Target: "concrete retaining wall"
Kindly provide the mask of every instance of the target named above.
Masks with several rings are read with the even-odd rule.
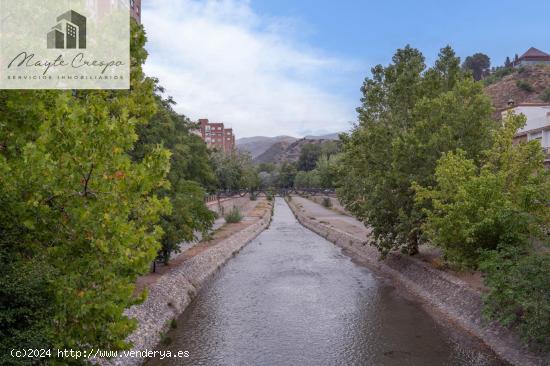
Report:
[[[550,366],[550,359],[544,355],[537,355],[530,352],[513,332],[493,322],[488,322],[483,319],[482,312],[483,304],[481,293],[462,281],[444,272],[435,269],[415,258],[394,253],[389,255],[385,260],[380,261],[377,249],[367,244],[365,238],[359,238],[337,229],[323,224],[308,217],[294,206],[292,200],[288,203],[299,223],[367,262],[369,266],[387,275],[391,276],[397,286],[402,287],[417,297],[421,302],[439,315],[449,320],[481,340],[500,357],[513,365],[524,366]]]
[[[178,267],[162,276],[149,290],[147,299],[144,303],[130,308],[124,314],[138,321],[138,328],[126,339],[133,343],[133,351],[153,350],[161,340],[161,334],[169,330],[170,321],[180,315],[186,308],[197,293],[202,284],[218,270],[224,263],[269,226],[271,219],[271,211],[269,208],[260,220],[205,251],[191,258]],[[140,358],[117,358],[110,360],[102,360],[98,363],[105,365],[119,365],[124,366],[139,365],[145,361]],[[249,200],[248,196],[242,199]]]

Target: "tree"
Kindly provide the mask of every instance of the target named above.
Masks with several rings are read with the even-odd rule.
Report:
[[[300,152],[298,163],[298,170],[307,171],[314,170],[316,163],[322,152],[321,146],[319,144],[309,143],[303,146]]]
[[[164,233],[159,257],[167,264],[172,253],[178,251],[181,242],[195,240],[195,232],[207,233],[215,219],[214,215],[204,204],[205,188],[216,186],[216,178],[209,162],[209,153],[205,144],[200,138],[189,131],[195,126],[191,121],[184,116],[177,114],[172,108],[173,102],[170,98],[164,99],[157,95],[157,112],[149,122],[137,127],[139,139],[135,145],[132,155],[136,161],[141,161],[149,152],[154,150],[156,146],[160,145],[169,150],[171,154],[170,163],[171,169],[167,177],[171,187],[161,189],[156,192],[159,197],[166,197],[171,201],[172,211],[161,216],[161,223]],[[162,93],[162,88],[157,86],[157,91]]]
[[[448,152],[438,161],[435,173],[436,181],[433,189],[416,186],[417,196],[416,201],[422,205],[427,199],[432,202],[426,210],[427,218],[424,226],[425,232],[431,243],[441,247],[448,261],[460,267],[476,268],[484,251],[506,246],[524,246],[531,238],[535,237],[541,224],[550,224],[550,213],[547,206],[547,194],[550,190],[550,177],[543,164],[544,157],[538,142],[534,141],[518,144],[512,142],[515,132],[525,124],[525,116],[509,115],[505,120],[505,127],[500,129],[495,135],[493,147],[484,152],[483,163],[468,158],[462,150]]]
[[[337,183],[338,175],[338,166],[340,162],[340,157],[337,155],[333,155],[329,157],[326,155],[322,155],[317,162],[316,167],[313,171],[317,173],[319,177],[319,184],[318,188],[335,188]]]
[[[236,150],[228,154],[220,151],[214,151],[211,155],[211,161],[218,183],[218,188],[222,190],[231,191],[235,191],[241,189],[257,189],[261,182],[259,179],[257,171],[252,164],[252,160],[249,154]]]
[[[468,158],[463,150],[446,152],[438,162],[435,174],[436,184],[429,186],[416,186],[417,202],[424,208],[426,200],[432,202],[426,210],[428,216],[423,228],[430,242],[442,248],[446,261],[456,267],[482,269],[488,291],[485,297],[485,314],[505,325],[517,327],[524,339],[548,350],[550,311],[548,304],[550,293],[548,278],[550,274],[550,257],[546,248],[540,249],[541,245],[549,246],[547,235],[542,230],[550,228],[550,210],[548,206],[548,193],[550,189],[550,174],[543,164],[544,158],[540,145],[537,141],[514,143],[513,138],[517,130],[525,125],[526,117],[510,114],[504,119],[504,126],[496,131],[492,146],[484,153],[480,163]]]
[[[157,223],[161,215],[171,211],[170,201],[155,196],[154,191],[167,186],[170,152],[160,147],[153,148],[139,163],[128,156],[137,138],[136,126],[146,123],[155,112],[154,81],[145,77],[141,69],[146,57],[144,31],[133,21],[131,37],[131,90],[79,90],[75,96],[65,91],[0,91],[0,193],[2,216],[12,219],[0,222],[2,267],[24,270],[26,275],[3,289],[0,308],[1,318],[8,319],[8,327],[2,327],[2,356],[6,347],[23,348],[42,340],[41,348],[89,348],[121,349],[128,347],[125,339],[135,327],[135,321],[124,316],[123,311],[138,300],[133,297],[134,285],[138,276],[146,272],[159,247],[163,231]],[[24,296],[14,303],[12,298],[26,290],[27,285],[33,297]],[[19,319],[24,319],[21,325],[15,322]]]
[[[482,79],[487,73],[490,68],[490,58],[486,55],[482,53],[477,53],[473,55],[466,58],[462,66],[464,70],[469,70],[473,73],[474,80],[478,81]]]
[[[295,164],[285,161],[280,166],[278,170],[278,184],[279,188],[290,188],[294,186],[294,180],[297,173],[297,169]]]
[[[504,68],[509,69],[513,67],[513,65],[509,57],[507,56],[504,64]]]
[[[349,210],[362,221],[373,228],[373,243],[383,255],[392,250],[400,250],[412,254],[416,253],[422,241],[422,224],[425,219],[423,211],[415,205],[413,182],[433,183],[433,174],[437,161],[444,152],[462,148],[472,159],[478,159],[480,152],[489,146],[490,132],[495,123],[491,120],[491,103],[484,93],[481,85],[472,81],[460,70],[459,61],[450,47],[442,49],[434,66],[425,71],[424,58],[419,51],[408,46],[404,49],[398,50],[393,58],[393,63],[386,67],[380,65],[373,68],[373,78],[367,78],[363,86],[362,106],[358,109],[359,123],[350,136],[343,136],[343,152],[341,166],[339,170],[338,195]]]

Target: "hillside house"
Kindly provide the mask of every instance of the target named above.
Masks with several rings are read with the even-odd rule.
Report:
[[[527,120],[526,125],[522,128],[518,130],[513,140],[517,142],[524,141],[530,141],[535,140],[539,141],[546,157],[545,161],[545,165],[550,166],[550,104],[536,103],[524,103],[510,108],[503,112],[503,116],[511,109],[517,114],[522,114],[526,116]]]
[[[531,47],[521,56],[514,61],[514,66],[517,67],[535,65],[543,64],[550,65],[550,55],[538,49]]]

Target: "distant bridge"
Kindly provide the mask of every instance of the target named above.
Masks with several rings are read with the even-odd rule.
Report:
[[[219,191],[215,194],[211,195],[206,198],[206,201],[209,202],[217,200],[224,198],[235,197],[243,197],[249,194],[254,194],[258,197],[264,196],[266,197],[270,195],[282,196],[286,196],[291,194],[302,195],[314,195],[312,196],[320,195],[335,195],[335,189],[309,188],[279,188],[277,189],[269,189],[247,190],[244,189],[240,190],[231,190]]]

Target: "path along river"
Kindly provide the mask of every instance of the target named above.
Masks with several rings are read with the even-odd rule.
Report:
[[[356,264],[335,246],[298,223],[284,200],[277,197],[272,225],[250,243],[214,277],[177,321],[177,328],[169,333],[171,343],[159,350],[189,350],[189,358],[154,360],[148,361],[147,366],[174,365],[297,365],[303,366],[342,365],[435,365],[504,365],[493,354],[468,336],[436,321],[415,300],[405,297],[386,280],[363,266]]]

